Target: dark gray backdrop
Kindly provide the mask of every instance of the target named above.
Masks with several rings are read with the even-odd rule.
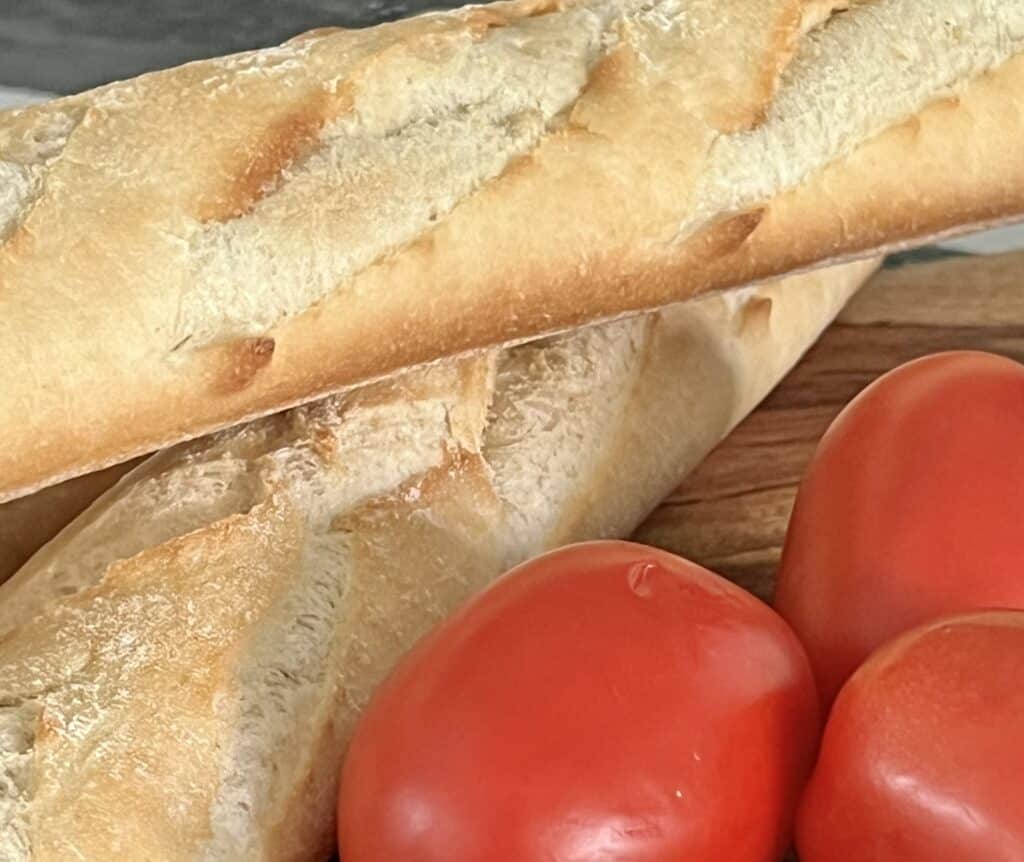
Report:
[[[105,82],[195,59],[275,44],[303,30],[321,26],[365,26],[429,9],[462,5],[456,0],[155,0],[0,0],[0,83],[61,93],[75,92]]]

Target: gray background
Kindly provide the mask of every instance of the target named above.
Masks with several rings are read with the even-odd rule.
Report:
[[[0,84],[59,93],[76,92],[102,83],[191,60],[275,44],[305,30],[322,26],[360,27],[434,8],[462,5],[455,0],[155,0],[0,0]]]

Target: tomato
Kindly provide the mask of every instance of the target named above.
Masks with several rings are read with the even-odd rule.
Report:
[[[1024,611],[1001,611],[972,614],[937,622],[903,636],[870,659],[843,688],[828,721],[819,761],[800,807],[797,841],[802,862],[1020,862],[1024,855]]]
[[[1024,607],[1024,367],[1006,358],[975,352],[938,354],[905,365],[878,379],[847,406],[823,438],[799,490],[784,549],[774,604],[806,646],[825,706],[831,702],[842,683],[875,648],[908,629],[942,615],[986,607]]]
[[[812,763],[819,730],[817,700],[809,665],[795,636],[769,607],[717,576],[671,554],[638,545],[604,542],[563,549],[516,568],[415,647],[375,694],[357,728],[344,765],[339,804],[339,842],[344,862],[624,862],[685,860],[776,862],[788,841],[796,799]]]

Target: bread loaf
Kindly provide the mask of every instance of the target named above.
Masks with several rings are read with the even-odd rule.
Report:
[[[567,329],[583,323],[973,225],[1018,217],[1024,208],[1024,160],[1012,142],[1024,138],[1024,0],[520,0],[422,17],[361,31],[317,30],[276,48],[190,64],[0,116],[0,499],[422,362]]]
[[[439,365],[179,446],[149,459],[118,483],[0,588],[0,858],[7,860],[322,860],[332,847],[335,782],[347,738],[373,687],[411,643],[455,606],[510,565],[555,545],[579,539],[628,534],[652,506],[763,396],[819,333],[871,268],[863,263],[793,278],[788,284],[719,295],[537,343]]]

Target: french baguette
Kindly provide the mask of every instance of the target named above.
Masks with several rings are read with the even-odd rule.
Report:
[[[516,561],[576,539],[628,534],[667,491],[770,389],[835,314],[874,264],[859,263],[795,277],[786,284],[726,293],[536,343],[437,365],[182,445],[152,457],[119,482],[0,588],[0,858],[11,862],[65,860],[321,860],[332,847],[336,775],[353,724],[372,689],[407,647],[460,602]]]
[[[596,320],[970,226],[1020,217],[1024,204],[1024,0],[518,0],[353,31],[317,30],[276,48],[194,63],[0,116],[0,500],[419,363],[556,332]]]

